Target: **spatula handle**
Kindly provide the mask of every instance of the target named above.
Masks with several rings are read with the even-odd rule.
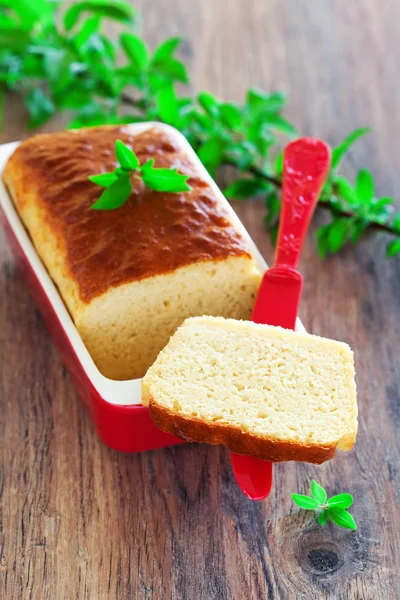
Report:
[[[276,268],[283,266],[296,268],[298,263],[304,239],[322,187],[328,175],[330,166],[330,148],[323,142],[313,138],[302,138],[289,144],[284,151],[283,183],[281,217],[276,250],[275,263]]]

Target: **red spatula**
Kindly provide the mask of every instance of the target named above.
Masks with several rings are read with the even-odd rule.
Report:
[[[306,233],[323,185],[328,175],[330,166],[330,149],[324,142],[311,138],[302,138],[289,144],[284,151],[284,161],[281,217],[274,266],[265,273],[256,300],[252,316],[252,321],[291,329],[295,328],[303,281],[302,275],[296,270]],[[245,495],[254,500],[262,500],[269,495],[272,485],[272,463],[247,456],[231,453],[232,465],[236,480]]]

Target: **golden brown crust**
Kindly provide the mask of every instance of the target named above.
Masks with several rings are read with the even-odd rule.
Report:
[[[8,162],[3,177],[5,182],[12,190],[15,203],[20,210],[24,203],[33,202],[39,204],[47,224],[56,237],[66,264],[66,269],[75,283],[81,300],[87,302],[111,288],[126,283],[174,271],[181,267],[201,261],[221,260],[229,256],[250,255],[246,243],[230,222],[228,213],[210,186],[201,176],[195,164],[182,150],[171,132],[158,126],[133,136],[129,127],[110,126],[36,136],[21,143]],[[184,194],[171,194],[155,192],[144,187],[141,181],[133,181],[133,194],[122,208],[110,211],[97,211],[89,209],[101,193],[100,188],[88,180],[88,176],[112,170],[116,167],[114,145],[118,138],[133,148],[142,163],[154,156],[156,167],[177,167],[179,171],[189,174],[192,191]]]
[[[290,460],[320,464],[331,459],[335,456],[336,445],[328,446],[305,445],[262,438],[248,432],[244,432],[235,427],[217,422],[207,423],[196,417],[189,418],[172,412],[160,406],[151,397],[147,400],[151,418],[157,427],[182,439],[193,442],[202,442],[216,445],[223,444],[235,453],[253,456],[260,459],[275,462],[292,461]]]

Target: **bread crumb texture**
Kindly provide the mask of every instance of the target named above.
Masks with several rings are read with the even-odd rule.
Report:
[[[269,460],[302,460],[319,463],[331,458],[337,450],[350,450],[355,441],[357,430],[357,402],[353,353],[347,344],[307,334],[270,326],[222,318],[201,317],[187,319],[160,354],[143,379],[143,403],[149,406],[152,417],[162,429],[189,440],[226,444],[231,450]]]

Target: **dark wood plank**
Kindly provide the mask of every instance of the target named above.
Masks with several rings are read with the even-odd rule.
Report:
[[[279,465],[275,470],[275,487],[268,501],[251,504],[235,487],[225,449],[191,445],[134,455],[121,455],[103,446],[95,435],[33,302],[21,281],[4,239],[0,236],[0,356],[1,464],[0,597],[6,600],[104,600],[189,600],[272,599],[395,600],[400,597],[400,518],[400,422],[398,362],[400,325],[398,307],[400,292],[400,261],[384,259],[384,239],[372,237],[323,263],[317,256],[310,236],[301,266],[306,280],[302,310],[303,321],[310,331],[348,341],[356,352],[360,414],[359,436],[355,450],[319,467],[296,464]],[[193,90],[208,89],[227,99],[240,100],[248,85],[287,89],[290,99],[288,113],[302,133],[318,135],[335,143],[356,126],[373,125],[375,133],[355,148],[347,171],[352,174],[359,165],[371,167],[377,178],[379,194],[394,194],[400,183],[400,86],[398,81],[400,4],[394,0],[361,2],[306,0],[245,0],[189,2],[183,0],[136,2],[144,14],[142,29],[151,45],[170,35],[185,35],[184,53],[193,79]],[[354,515],[360,527],[355,534],[330,526],[318,529],[310,515],[294,507],[289,496],[295,491],[305,492],[313,476],[331,492],[350,491],[355,496]],[[272,248],[262,226],[263,206],[254,202],[235,206],[267,259],[272,258]],[[10,98],[3,141],[24,137],[23,110]],[[54,120],[46,130],[60,130],[65,120]]]

